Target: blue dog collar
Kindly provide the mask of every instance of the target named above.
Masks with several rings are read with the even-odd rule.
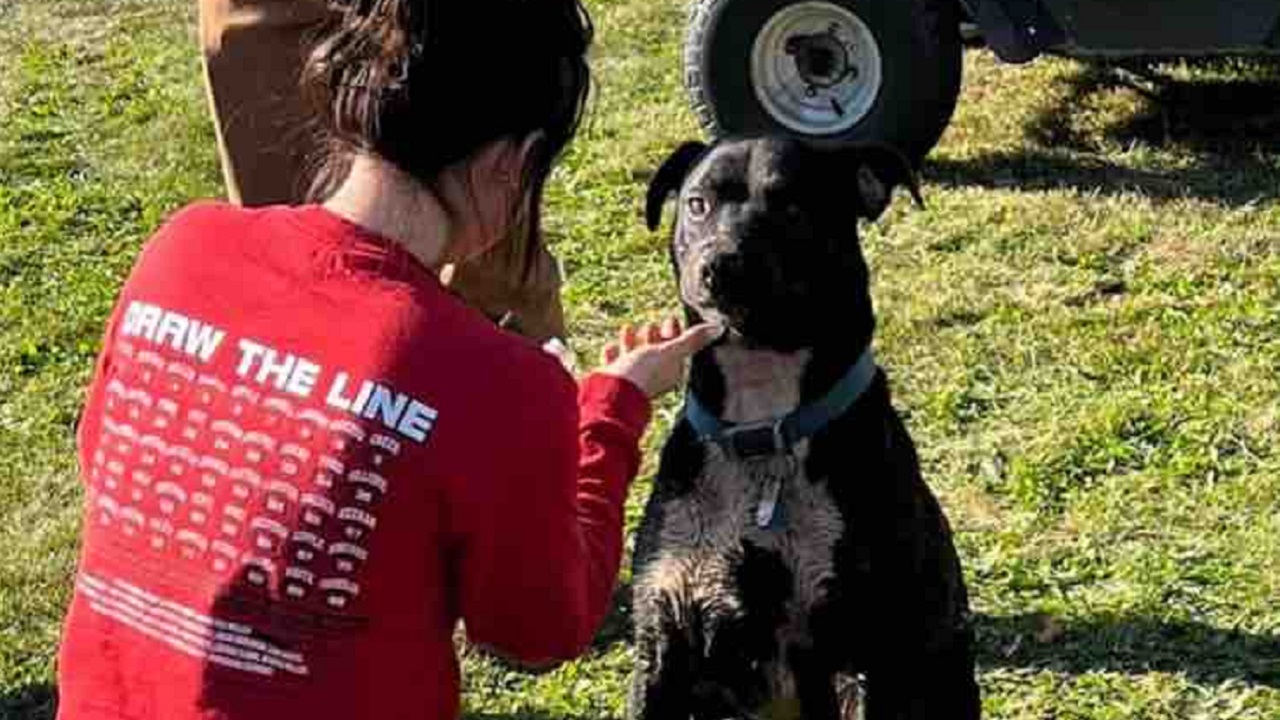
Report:
[[[833,421],[846,413],[869,388],[875,377],[877,367],[872,350],[868,347],[859,359],[837,384],[823,397],[780,418],[744,424],[727,423],[709,412],[691,392],[687,393],[683,413],[702,441],[717,444],[728,454],[742,459],[787,453],[802,440],[812,437]]]

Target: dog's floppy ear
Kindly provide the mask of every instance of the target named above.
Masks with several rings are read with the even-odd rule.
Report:
[[[859,215],[870,220],[878,219],[890,204],[894,189],[899,186],[905,186],[918,207],[924,207],[916,174],[910,163],[899,151],[887,145],[879,144],[864,144],[851,147],[844,152],[844,159],[855,172],[855,188],[858,204]]]
[[[707,149],[704,143],[696,141],[689,141],[678,147],[662,164],[651,179],[647,193],[645,216],[649,231],[657,230],[661,223],[663,206],[669,197],[680,190],[684,180],[693,167]]]

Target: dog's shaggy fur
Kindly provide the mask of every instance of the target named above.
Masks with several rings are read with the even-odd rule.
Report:
[[[686,418],[679,420],[663,450],[657,481],[638,536],[634,565],[637,667],[631,697],[631,716],[644,719],[851,718],[856,697],[865,698],[865,718],[942,718],[964,720],[979,717],[966,591],[946,520],[921,477],[913,444],[891,404],[885,377],[879,371],[855,406],[788,453],[743,459],[699,438]],[[699,354],[693,361],[689,389],[711,411],[730,424],[776,418],[825,395],[870,345],[874,324],[867,272],[857,240],[857,219],[875,219],[885,208],[895,184],[915,184],[909,168],[891,151],[874,147],[822,153],[788,140],[763,139],[681,147],[656,174],[650,189],[648,219],[656,227],[664,201],[678,191],[681,210],[672,241],[672,258],[689,317],[726,323],[729,339]],[[781,481],[775,523],[762,528],[756,517],[766,487]]]

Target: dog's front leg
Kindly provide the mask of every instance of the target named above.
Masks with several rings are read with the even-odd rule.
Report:
[[[686,720],[691,717],[692,705],[691,649],[686,637],[675,628],[661,608],[642,602],[636,609],[637,624],[635,652],[637,660],[630,691],[628,715],[631,720]]]
[[[900,653],[890,661],[871,668],[867,674],[866,720],[978,720],[981,716],[980,692],[974,676],[973,634],[967,629],[956,633],[946,645],[915,653]]]
[[[792,650],[791,657],[801,718],[805,720],[841,720],[841,705],[836,686],[835,675],[817,656],[812,649],[801,651]]]

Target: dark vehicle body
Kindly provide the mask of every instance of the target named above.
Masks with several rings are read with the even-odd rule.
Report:
[[[1213,55],[1280,55],[1280,2],[1262,0],[960,0],[989,45],[1002,60],[1023,63],[1046,51],[1075,57],[1124,58],[1142,57],[1167,58]]]

